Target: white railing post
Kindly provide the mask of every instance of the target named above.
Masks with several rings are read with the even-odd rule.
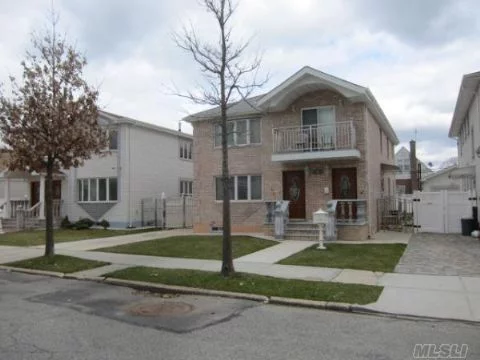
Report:
[[[313,151],[313,144],[312,129],[312,125],[310,125],[309,128],[309,146],[310,152]]]

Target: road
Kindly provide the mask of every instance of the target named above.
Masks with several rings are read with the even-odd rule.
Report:
[[[50,360],[153,359],[262,359],[369,360],[412,359],[414,345],[418,343],[468,344],[468,359],[480,359],[480,326],[455,322],[418,321],[269,305],[242,300],[189,296],[167,296],[138,292],[130,289],[95,283],[5,272],[0,270],[0,359],[11,360]]]

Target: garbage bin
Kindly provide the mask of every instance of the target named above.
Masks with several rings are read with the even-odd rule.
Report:
[[[475,229],[475,219],[471,218],[462,218],[461,221],[462,236],[470,236],[471,234]]]

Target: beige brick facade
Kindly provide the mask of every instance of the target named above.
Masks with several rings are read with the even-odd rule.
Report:
[[[381,161],[394,164],[393,150],[390,160],[385,154],[385,160],[374,144],[379,144],[379,128],[364,103],[351,103],[338,92],[323,90],[305,94],[292,103],[285,111],[265,114],[261,115],[261,144],[229,148],[229,165],[230,175],[262,175],[263,187],[263,199],[259,201],[231,201],[232,232],[245,232],[262,231],[266,212],[264,201],[282,199],[282,172],[288,170],[304,170],[306,166],[317,171],[309,171],[305,173],[306,211],[306,219],[311,219],[312,213],[319,208],[326,208],[326,202],[332,199],[332,168],[355,167],[357,172],[357,193],[359,199],[367,199],[367,211],[369,218],[369,235],[373,235],[376,230],[375,197],[380,190],[381,172]],[[362,157],[358,160],[325,160],[314,162],[300,162],[290,163],[272,162],[273,145],[272,144],[273,128],[289,126],[301,126],[301,108],[334,105],[336,122],[353,121],[356,132],[356,146]],[[214,147],[214,124],[210,121],[193,122],[194,132],[194,196],[195,202],[194,231],[199,232],[208,232],[213,221],[217,225],[222,225],[222,203],[215,200],[215,177],[221,175],[221,149]]]

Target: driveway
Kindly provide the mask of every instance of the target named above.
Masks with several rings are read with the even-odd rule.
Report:
[[[395,269],[396,273],[440,275],[467,276],[476,276],[480,275],[480,241],[474,238],[453,234],[441,234],[420,233],[412,235],[406,250]]]

